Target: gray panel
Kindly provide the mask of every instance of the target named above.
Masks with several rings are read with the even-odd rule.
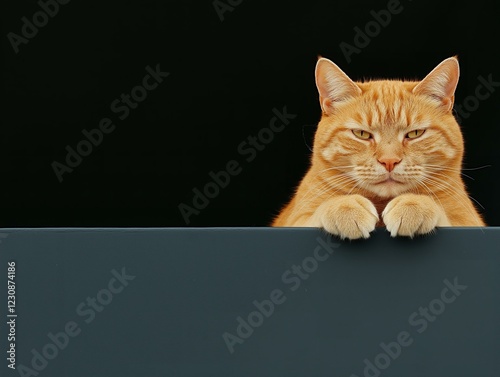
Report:
[[[392,239],[384,229],[378,229],[368,241],[344,242],[332,239],[317,229],[297,229],[244,228],[230,229],[4,229],[0,245],[0,276],[4,286],[0,291],[0,307],[4,322],[7,311],[7,261],[16,261],[16,355],[17,371],[10,370],[4,357],[0,368],[2,376],[30,375],[19,372],[20,364],[32,368],[33,349],[54,358],[38,365],[38,376],[63,377],[158,377],[162,376],[301,377],[377,377],[475,377],[498,376],[500,345],[500,228],[441,229],[431,236],[414,239]],[[249,314],[254,326],[237,336],[238,316],[248,321]],[[68,326],[74,337],[59,335],[59,348],[47,335],[61,333]],[[233,354],[223,338],[225,333],[234,335]],[[7,347],[7,328],[1,326],[2,351]],[[136,278],[121,282],[114,276],[123,272]],[[256,313],[255,301],[263,304],[264,315]],[[86,299],[90,297],[99,297],[94,309]],[[269,304],[270,296],[276,301],[272,310]]]

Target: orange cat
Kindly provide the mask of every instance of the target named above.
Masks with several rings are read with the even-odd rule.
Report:
[[[461,131],[452,113],[455,91],[459,77],[459,65],[456,58],[446,59],[420,82],[388,80],[363,82],[353,82],[341,69],[328,59],[319,58],[316,68],[316,83],[319,93],[322,115],[315,137],[311,166],[298,188],[294,197],[273,222],[272,226],[320,227],[331,233],[347,239],[367,238],[376,226],[385,226],[392,236],[412,236],[428,233],[438,226],[485,226],[484,222],[470,200],[460,176],[464,147]]]

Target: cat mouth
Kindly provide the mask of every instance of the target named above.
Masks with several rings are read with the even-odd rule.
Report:
[[[403,182],[397,180],[391,177],[389,177],[385,179],[376,183],[376,185],[385,184],[403,184]]]

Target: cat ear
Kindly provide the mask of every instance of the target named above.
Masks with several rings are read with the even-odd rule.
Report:
[[[336,104],[337,103],[361,94],[362,92],[358,85],[351,80],[338,66],[328,59],[319,57],[315,72],[316,84],[320,97],[320,102],[323,112],[327,114],[331,114]]]
[[[433,70],[413,89],[413,93],[416,94],[426,95],[439,101],[444,106],[447,111],[451,111],[454,103],[454,97],[459,78],[460,72],[459,64],[456,57],[452,57],[443,61]]]

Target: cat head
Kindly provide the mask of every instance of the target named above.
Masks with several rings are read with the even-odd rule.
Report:
[[[354,82],[336,65],[328,59],[319,58],[316,68],[316,84],[319,92],[322,115],[315,137],[313,156],[313,163],[330,181],[352,189],[352,193],[364,191],[383,198],[390,198],[406,192],[418,192],[437,189],[449,176],[459,180],[464,147],[461,131],[452,113],[455,93],[459,78],[459,62],[453,57],[443,61],[421,81],[380,80],[364,82]]]

